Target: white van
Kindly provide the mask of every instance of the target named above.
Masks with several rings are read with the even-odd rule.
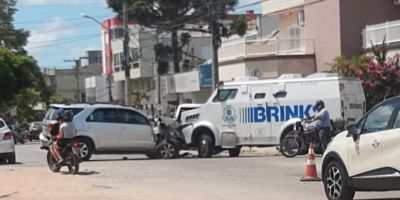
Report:
[[[229,150],[230,156],[239,156],[241,146],[253,146],[262,147],[279,145],[281,141],[287,133],[294,129],[294,124],[301,119],[314,114],[316,110],[315,105],[316,100],[323,100],[330,114],[335,129],[342,130],[349,125],[357,122],[365,112],[365,97],[361,83],[358,79],[338,77],[327,74],[315,74],[305,78],[290,78],[290,76],[277,80],[236,81],[220,84],[218,90],[213,93],[208,101],[199,108],[181,113],[181,123],[187,127],[182,130],[188,147],[197,147],[200,157],[208,157],[223,150]]]

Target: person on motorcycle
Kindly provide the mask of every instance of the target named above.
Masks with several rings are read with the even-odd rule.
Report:
[[[68,143],[72,142],[72,139],[75,138],[76,134],[76,128],[72,121],[73,121],[73,114],[71,111],[67,111],[64,115],[64,119],[62,124],[61,124],[59,133],[56,137],[57,142],[56,143],[56,148],[58,155],[60,155],[61,160],[58,161],[59,163],[63,161],[61,155],[60,151],[66,147]]]
[[[53,138],[57,137],[59,135],[60,129],[61,124],[63,124],[64,117],[64,113],[63,109],[59,109],[56,114],[56,117],[57,121],[53,126],[50,133]],[[57,147],[55,143],[54,143],[49,146],[49,150],[52,155],[57,161],[59,163],[63,162],[62,161],[62,158]]]
[[[315,115],[311,117],[314,120],[319,120],[320,122],[318,123],[319,133],[320,143],[321,141],[322,152],[324,152],[325,151],[327,147],[328,141],[330,134],[331,125],[329,113],[327,109],[325,108],[325,104],[322,100],[318,100],[315,105],[318,111]]]

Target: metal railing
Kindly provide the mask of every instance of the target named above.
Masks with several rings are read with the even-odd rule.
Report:
[[[396,20],[398,21],[394,21],[373,25],[364,27],[362,34],[363,36],[363,48],[368,49],[366,48],[371,48],[371,41],[374,45],[377,44],[382,44],[382,43],[385,37],[386,39],[386,43],[388,44],[398,42],[400,42],[400,20]]]
[[[314,54],[314,39],[293,38],[288,39],[284,39],[262,40],[245,40],[247,39],[236,40],[233,42],[229,42],[223,43],[219,51],[219,60],[224,61],[243,58],[263,56],[274,55],[299,55]]]

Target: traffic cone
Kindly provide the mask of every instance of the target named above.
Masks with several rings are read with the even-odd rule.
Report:
[[[314,145],[313,143],[310,143],[309,150],[307,157],[307,162],[305,170],[304,177],[300,180],[303,181],[322,181],[320,180],[322,179],[318,178],[316,166],[315,162]]]

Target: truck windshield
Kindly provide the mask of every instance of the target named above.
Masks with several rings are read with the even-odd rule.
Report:
[[[234,99],[236,96],[238,90],[236,89],[221,89],[216,93],[218,94],[214,97],[213,102],[223,102],[229,99]]]

